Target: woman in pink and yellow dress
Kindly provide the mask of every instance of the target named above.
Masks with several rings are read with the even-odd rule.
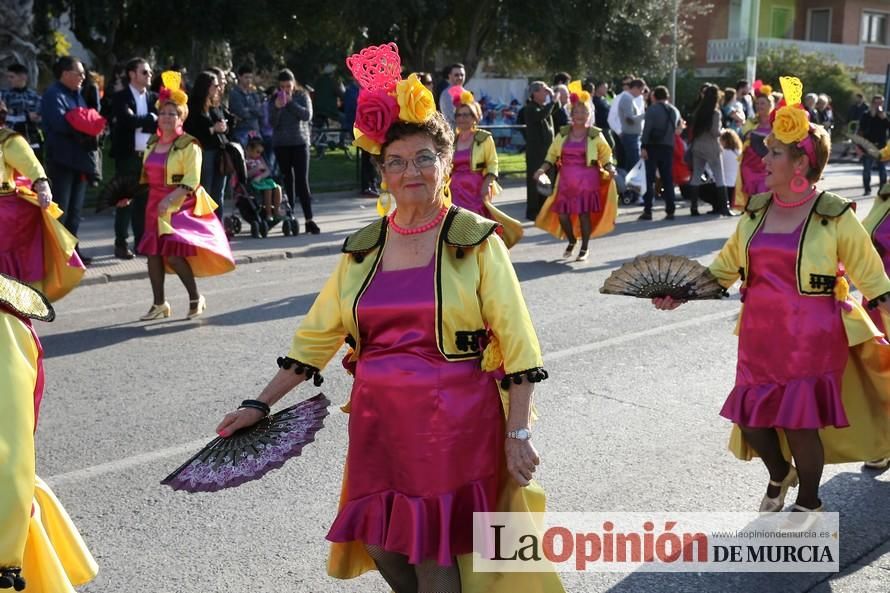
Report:
[[[391,213],[348,237],[338,266],[295,333],[290,353],[279,361],[280,370],[258,397],[224,418],[217,430],[223,438],[258,421],[275,402],[308,378],[320,385],[319,373],[346,341],[352,346],[346,362],[355,378],[349,403],[349,442],[338,513],[326,537],[332,542],[327,571],[336,578],[353,578],[376,567],[395,593],[563,593],[559,577],[553,570],[534,573],[477,573],[473,571],[473,512],[511,511],[522,517],[532,510],[543,511],[544,493],[532,478],[539,458],[530,438],[531,403],[534,385],[545,378],[538,342],[505,246],[496,233],[497,223],[447,203],[445,190],[454,141],[450,125],[436,109],[433,95],[413,76],[399,81],[399,58],[394,44],[367,48],[347,61],[361,86],[356,122],[360,146],[374,155],[398,207]],[[391,74],[369,75],[381,61]]]
[[[890,348],[859,303],[850,298],[844,269],[867,298],[890,311],[890,280],[864,228],[853,212],[851,201],[816,188],[830,153],[830,137],[822,127],[810,124],[807,112],[799,108],[802,86],[798,78],[781,78],[788,105],[777,110],[764,161],[770,193],[752,195],[734,233],[709,269],[725,288],[741,278],[743,310],[738,323],[739,344],[736,383],[719,413],[734,423],[729,447],[741,460],[760,455],[769,473],[769,485],[760,505],[760,512],[782,511],[787,491],[800,481],[794,511],[820,511],[819,485],[824,464],[885,458],[890,450]],[[669,309],[680,304],[667,298],[654,300],[658,308]]]
[[[509,249],[522,237],[523,230],[520,222],[502,212],[492,204],[492,199],[502,191],[497,181],[498,175],[498,159],[495,143],[491,133],[477,128],[482,116],[480,104],[475,101],[471,92],[465,90],[455,97],[455,119],[457,132],[449,187],[453,204],[500,223],[499,233]]]
[[[85,269],[75,250],[77,240],[57,219],[63,214],[57,204],[52,201],[52,193],[43,168],[27,141],[20,134],[0,125],[0,272],[25,282],[41,291],[52,301],[61,299],[80,282]],[[0,101],[0,115],[4,115],[7,107]]]
[[[553,193],[544,203],[534,224],[559,239],[568,238],[568,245],[562,257],[568,258],[572,257],[579,233],[581,240],[581,248],[575,261],[587,260],[589,239],[611,232],[614,228],[617,211],[618,194],[613,177],[612,152],[601,131],[592,125],[593,111],[590,94],[582,89],[579,81],[573,81],[569,87],[571,102],[571,125],[562,127],[553,140],[543,165],[532,175],[537,179],[554,169],[558,169],[559,175]]]
[[[765,142],[772,130],[772,120],[773,102],[771,86],[763,85],[757,89],[755,104],[755,116],[747,121],[742,127],[741,136],[743,145],[732,208],[738,211],[744,210],[747,201],[751,195],[767,192],[766,179],[766,171],[763,159],[768,149]]]
[[[141,182],[149,186],[145,231],[137,251],[147,256],[149,277],[153,294],[153,305],[141,320],[164,318],[171,316],[171,306],[166,300],[164,291],[165,273],[176,272],[189,294],[189,319],[202,315],[206,307],[206,300],[198,291],[195,278],[227,273],[236,267],[222,224],[213,212],[218,207],[200,184],[202,150],[196,139],[182,131],[182,125],[188,113],[187,96],[180,88],[180,73],[168,71],[162,74],[163,84],[158,101],[158,136],[152,139],[145,154]]]

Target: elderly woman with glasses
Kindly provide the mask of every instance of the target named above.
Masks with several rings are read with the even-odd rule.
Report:
[[[473,512],[543,510],[543,493],[532,479],[540,457],[529,439],[533,385],[546,378],[539,345],[504,243],[496,234],[497,223],[448,204],[445,180],[451,164],[454,136],[448,123],[435,109],[433,97],[414,75],[399,81],[396,66],[393,80],[373,81],[361,77],[362,62],[398,61],[395,44],[365,49],[347,62],[363,86],[356,122],[359,146],[375,154],[397,209],[347,238],[339,264],[298,329],[287,357],[279,359],[280,370],[251,404],[227,415],[216,430],[224,437],[263,418],[263,405],[272,405],[308,378],[320,385],[319,372],[345,342],[352,347],[345,362],[355,378],[347,409],[350,413],[348,453],[339,510],[327,536],[333,544],[328,565],[331,576],[350,579],[376,567],[395,592],[525,591],[562,592],[556,573],[473,573]]]

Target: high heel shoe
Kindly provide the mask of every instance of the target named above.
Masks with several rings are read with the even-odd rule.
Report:
[[[581,249],[576,259],[576,261],[586,261],[588,258],[588,250],[586,249]]]
[[[574,249],[576,244],[574,243],[569,243],[563,255],[563,258],[567,259],[571,257],[573,254]]]
[[[784,507],[784,502],[788,489],[797,485],[799,480],[796,468],[791,464],[788,474],[781,482],[770,480],[768,485],[781,488],[777,497],[771,497],[764,495],[760,505],[759,512],[764,513],[769,513],[781,511]]]
[[[166,301],[159,305],[153,304],[147,313],[139,318],[142,321],[147,321],[162,318],[167,318],[171,316],[172,310],[170,304]]]
[[[187,319],[193,319],[201,315],[206,309],[206,301],[204,296],[200,295],[198,299],[189,301],[190,307]]]

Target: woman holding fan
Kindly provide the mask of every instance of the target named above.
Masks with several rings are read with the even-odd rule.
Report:
[[[782,511],[788,489],[800,483],[793,511],[820,511],[824,507],[818,491],[824,464],[883,458],[890,452],[890,420],[885,402],[890,385],[890,348],[861,306],[850,298],[844,269],[866,297],[884,311],[890,310],[890,283],[880,258],[846,198],[816,189],[830,153],[830,137],[822,127],[811,124],[800,104],[802,85],[797,78],[780,78],[787,105],[777,109],[765,159],[766,183],[771,192],[752,195],[737,227],[709,270],[727,288],[741,278],[743,309],[738,326],[739,343],[736,383],[719,413],[734,423],[730,447],[741,460],[760,455],[769,473],[769,483],[759,508],[761,512]],[[672,309],[680,303],[667,298],[654,300],[657,308]]]
[[[500,592],[526,591],[563,592],[557,573],[473,573],[473,512],[543,510],[543,492],[532,479],[539,457],[530,440],[531,401],[535,383],[545,379],[540,350],[508,253],[493,221],[449,205],[445,181],[451,165],[454,139],[450,126],[436,110],[433,96],[414,75],[400,81],[400,60],[394,43],[368,48],[346,61],[362,88],[356,116],[357,145],[374,154],[397,208],[345,240],[343,257],[296,332],[290,352],[278,362],[281,368],[260,395],[225,417],[217,429],[222,437],[259,421],[271,406],[307,378],[320,383],[319,373],[346,340],[352,347],[345,362],[355,378],[349,403],[349,444],[339,510],[327,536],[332,543],[328,572],[336,578],[353,578],[375,567],[396,593],[481,591]]]

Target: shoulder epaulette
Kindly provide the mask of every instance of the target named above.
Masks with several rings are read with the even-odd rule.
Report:
[[[848,209],[854,207],[854,201],[829,192],[824,192],[818,197],[813,211],[820,216],[827,218],[835,218],[840,216],[845,213]]]
[[[480,244],[497,229],[498,223],[467,210],[453,206],[445,218],[445,242],[451,246],[462,247],[472,247]]]
[[[186,148],[190,145],[194,143],[200,144],[195,137],[185,133],[183,133],[174,141],[173,146],[176,149],[180,150]]]
[[[569,135],[571,129],[571,125],[565,125],[560,127],[559,132],[560,135],[566,137]]]
[[[0,144],[4,143],[10,138],[18,134],[15,131],[8,128],[0,128]]]
[[[357,254],[365,253],[379,246],[384,236],[385,230],[386,217],[380,217],[380,218],[352,234],[347,237],[341,250],[344,253]]]
[[[481,144],[482,143],[492,136],[492,134],[485,130],[477,130],[474,135],[474,141]]]
[[[761,210],[767,206],[771,198],[771,192],[765,192],[750,196],[747,204],[745,208],[747,212],[756,212]]]
[[[55,317],[55,312],[45,295],[33,288],[7,275],[0,273],[0,307],[9,308],[16,316],[44,321],[52,321]]]
[[[602,132],[603,131],[599,128],[594,126],[590,126],[588,130],[588,137],[592,139],[594,139],[598,137]]]

